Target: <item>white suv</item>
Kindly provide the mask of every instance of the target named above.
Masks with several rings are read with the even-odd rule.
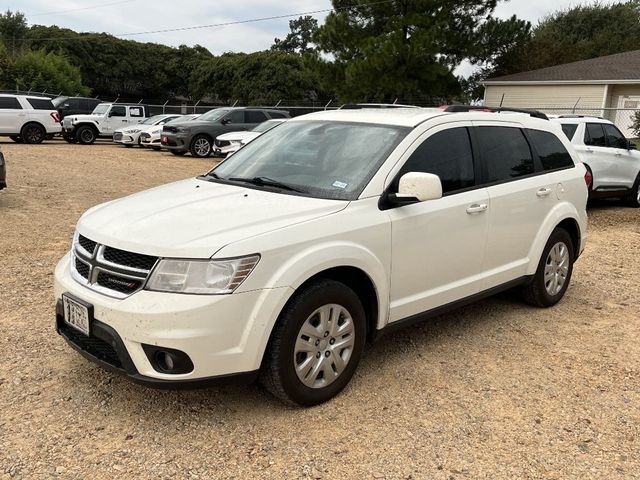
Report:
[[[80,218],[70,252],[59,263],[55,271],[56,329],[70,345],[86,357],[142,383],[164,387],[190,386],[231,379],[260,379],[273,394],[290,403],[310,406],[327,400],[345,388],[359,363],[366,339],[508,288],[519,287],[529,303],[546,308],[560,301],[568,287],[574,262],[586,246],[587,230],[585,170],[559,127],[548,121],[516,113],[451,113],[434,109],[362,110],[319,112],[293,119],[258,137],[207,174],[156,188],[91,208]]]
[[[589,193],[591,198],[620,197],[626,200],[629,205],[636,208],[640,208],[640,154],[632,143],[628,141],[616,126],[611,122],[602,118],[569,115],[552,118],[552,121],[560,123],[564,132],[574,146],[580,158],[593,177]]]
[[[0,135],[9,137],[14,141],[19,143],[38,144],[48,137],[61,132],[60,117],[50,98],[27,95],[0,94]]]

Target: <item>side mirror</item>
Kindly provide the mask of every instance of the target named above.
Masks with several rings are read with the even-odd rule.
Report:
[[[422,202],[442,198],[442,186],[440,178],[436,175],[427,173],[415,172],[408,172],[401,177],[399,183],[399,190],[397,194],[390,195],[390,201],[396,205]]]
[[[70,104],[66,103],[63,105],[63,109],[68,109],[70,108]]]
[[[227,125],[232,122],[231,121],[229,118],[226,118],[221,121],[222,126],[223,125]]]
[[[637,150],[637,148],[636,144],[631,141],[627,140],[628,150]]]
[[[112,110],[110,111],[109,111],[107,116],[109,117],[113,117],[114,115],[114,111]]]

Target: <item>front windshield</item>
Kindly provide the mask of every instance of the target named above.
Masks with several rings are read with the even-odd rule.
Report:
[[[159,122],[165,118],[165,115],[157,115],[148,118],[139,124],[142,125],[154,125]]]
[[[199,117],[199,120],[214,122],[221,119],[224,115],[228,113],[230,111],[227,109],[215,109],[207,112]]]
[[[284,122],[277,120],[268,120],[258,125],[254,128],[251,131],[259,133],[265,132],[269,130],[279,124]]]
[[[100,104],[96,106],[92,113],[92,114],[97,115],[101,115],[105,114],[108,110],[110,106],[109,104]]]
[[[331,199],[352,200],[357,198],[384,160],[406,135],[410,129],[401,127],[360,123],[310,120],[287,122],[263,134],[238,151],[211,171],[208,176],[219,181],[232,183],[238,179],[262,179],[288,185],[303,195]]]

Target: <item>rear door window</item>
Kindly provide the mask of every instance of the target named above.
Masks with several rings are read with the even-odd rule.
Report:
[[[268,119],[265,113],[261,111],[254,111],[248,110],[250,111],[245,111],[245,123],[258,124],[263,122],[267,120]]]
[[[27,98],[28,103],[36,110],[56,110],[51,100],[49,99]]]
[[[0,109],[22,109],[22,108],[17,98],[13,97],[0,97]]]
[[[628,143],[626,139],[622,133],[613,125],[607,124],[603,124],[603,128],[605,133],[606,141],[606,146],[613,148],[628,149]]]
[[[444,195],[461,190],[470,188],[475,186],[474,160],[468,129],[461,127],[441,131],[429,137],[417,148],[404,165],[397,177],[392,187],[392,191],[397,191],[400,177],[409,172],[419,172],[435,174],[440,178]]]
[[[129,107],[129,112],[131,117],[137,117],[135,118],[143,117],[144,115],[143,107],[134,106],[136,107],[131,106],[133,107]]]
[[[538,155],[545,170],[554,170],[573,167],[574,165],[573,160],[561,141],[553,134],[549,132],[537,130],[527,130],[527,133]]]
[[[562,129],[565,134],[570,141],[572,140],[574,136],[578,126],[578,124],[561,124]]]
[[[482,155],[486,183],[498,183],[535,173],[533,157],[529,144],[521,129],[514,127],[481,126],[476,128],[478,142]]]
[[[118,117],[125,117],[126,115],[126,107],[124,106],[113,106],[110,112],[111,116]]]
[[[589,146],[606,147],[606,138],[601,124],[593,123],[586,124],[584,143]]]

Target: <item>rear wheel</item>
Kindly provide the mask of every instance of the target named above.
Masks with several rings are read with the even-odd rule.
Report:
[[[542,307],[549,307],[554,305],[562,299],[570,283],[575,256],[573,242],[567,231],[561,228],[556,228],[552,233],[545,247],[537,269],[532,282],[523,288],[523,296],[525,301],[535,306]]]
[[[204,135],[198,135],[191,141],[190,151],[193,156],[200,158],[204,158],[209,156],[212,152],[212,144],[211,140],[208,136]]]
[[[331,280],[320,280],[311,284],[295,295],[282,312],[274,329],[264,358],[260,376],[262,384],[275,396],[287,403],[305,406],[311,406],[327,401],[339,393],[347,384],[355,372],[364,348],[366,331],[365,311],[357,295],[347,285]]]
[[[92,144],[96,141],[97,137],[97,133],[93,127],[89,126],[81,126],[77,131],[76,135],[78,140],[80,144],[88,145]]]
[[[16,135],[11,135],[10,138],[11,140],[17,143],[23,143],[23,141],[21,137]]]
[[[626,200],[629,206],[633,208],[640,208],[640,172],[637,178],[631,191]]]
[[[44,140],[46,135],[46,131],[43,126],[35,123],[31,123],[24,126],[21,131],[20,136],[24,143],[31,144],[40,144]]]

